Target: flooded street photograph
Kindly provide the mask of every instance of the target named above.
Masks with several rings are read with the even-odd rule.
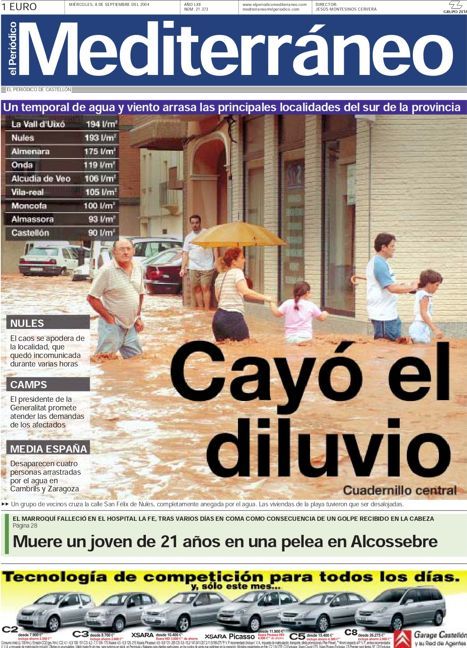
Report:
[[[140,336],[144,354],[130,359],[113,359],[82,366],[82,375],[91,375],[91,405],[90,428],[80,430],[79,438],[91,439],[91,475],[89,488],[80,495],[88,499],[113,500],[131,499],[284,500],[367,498],[364,489],[374,487],[412,488],[410,499],[458,497],[465,494],[466,450],[464,420],[467,403],[467,391],[461,368],[467,364],[467,342],[450,339],[450,400],[437,400],[436,345],[400,345],[386,341],[374,342],[370,336],[323,333],[318,324],[311,346],[285,345],[281,328],[268,312],[262,320],[249,318],[251,339],[219,345],[225,361],[214,361],[205,353],[194,353],[186,362],[184,376],[191,388],[205,391],[215,377],[226,380],[218,395],[202,403],[183,398],[171,383],[171,364],[175,353],[187,342],[203,340],[215,344],[211,328],[213,313],[183,307],[180,296],[145,295],[142,314],[146,328]],[[86,304],[89,282],[72,282],[69,277],[27,277],[7,275],[3,278],[4,308],[11,314],[91,314],[91,356],[97,342],[97,316]],[[238,418],[250,420],[250,449],[242,448],[242,458],[249,457],[249,476],[217,477],[209,467],[206,455],[211,439],[220,434],[238,435]],[[362,370],[363,384],[358,394],[349,401],[337,402],[324,396],[318,383],[319,369],[327,359],[341,356],[352,358]],[[412,438],[425,434],[441,434],[452,449],[449,468],[438,478],[422,478],[413,472],[414,461],[407,462],[407,450]],[[398,359],[408,356],[418,357],[430,367],[431,383],[404,383],[404,390],[413,391],[421,384],[430,388],[427,396],[417,401],[401,401],[392,394],[387,381],[390,368]],[[317,359],[297,411],[279,417],[276,408],[289,400],[273,359],[285,358],[295,382],[305,357]],[[240,371],[231,371],[234,361],[248,357],[264,358],[269,364],[270,400],[237,401],[229,390],[233,379],[250,376],[253,380],[245,383],[244,392],[257,390],[257,368],[251,365]],[[383,435],[370,476],[357,478],[343,435],[353,435],[363,462],[373,434]],[[299,435],[310,438],[302,441],[307,449],[302,465],[337,467],[337,476],[306,477],[299,469],[297,447]],[[400,476],[388,476],[388,435],[400,434]],[[439,463],[438,448],[431,442],[420,445],[419,462],[427,470]],[[226,469],[235,466],[239,458],[236,444],[227,441],[219,450],[218,459]],[[332,386],[337,391],[345,391],[349,381],[348,371],[341,367],[332,372]],[[278,420],[290,419],[290,443],[286,433],[278,434]],[[260,472],[258,468],[258,434],[269,435],[269,440],[261,446]],[[354,342],[343,354],[335,351],[343,340]],[[42,439],[56,439],[56,431],[43,429]],[[388,419],[400,419],[400,429],[388,429]],[[278,476],[280,463],[283,475],[285,462],[290,468],[290,478]],[[337,435],[337,460],[333,444],[325,445],[331,435]],[[258,429],[258,419],[269,419],[269,429]],[[265,475],[265,464],[269,465],[269,476]],[[402,373],[414,373],[413,367]],[[416,488],[426,489],[417,495]],[[7,369],[6,376],[16,373]]]

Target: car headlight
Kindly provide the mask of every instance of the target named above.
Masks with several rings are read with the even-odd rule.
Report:
[[[247,612],[248,608],[242,608],[238,610],[234,613],[238,614],[242,614],[246,612]]]
[[[381,615],[387,611],[388,607],[387,606],[373,612],[374,615],[377,616]]]
[[[39,617],[39,616],[41,617],[47,614],[48,612],[48,610],[44,609],[45,610],[40,610],[35,612],[33,616]]]

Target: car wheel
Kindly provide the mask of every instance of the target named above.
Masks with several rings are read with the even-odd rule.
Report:
[[[251,632],[258,632],[261,626],[261,621],[259,616],[254,616],[252,617],[251,617],[248,623],[248,630]]]
[[[324,614],[318,618],[316,625],[317,630],[322,633],[324,633],[329,629],[330,625],[329,618]]]
[[[58,616],[54,615],[52,615],[48,620],[46,626],[48,631],[51,632],[56,632],[60,627],[60,620]]]
[[[433,620],[434,625],[436,626],[440,626],[443,622],[444,616],[443,617],[443,613],[441,610],[437,610],[435,614]]]
[[[187,632],[189,629],[191,625],[190,618],[186,615],[181,615],[177,621],[176,626],[175,626],[177,631],[180,632]]]
[[[391,628],[393,631],[397,630],[401,630],[403,626],[403,620],[402,616],[399,615],[395,615],[392,619],[391,624]]]
[[[112,627],[112,631],[117,632],[122,632],[124,629],[126,625],[125,619],[121,616],[117,616],[114,620],[111,627]]]

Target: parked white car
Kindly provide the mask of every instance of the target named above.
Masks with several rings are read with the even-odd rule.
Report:
[[[34,275],[53,275],[55,276],[72,272],[80,263],[80,256],[89,257],[89,249],[74,245],[64,246],[37,245],[30,250],[29,253],[21,257],[19,261],[19,269],[20,273],[26,276]]]
[[[178,237],[166,235],[157,235],[159,236],[147,237],[143,237],[131,236],[127,237],[133,244],[135,249],[134,260],[142,262],[147,258],[152,257],[161,252],[169,249],[179,247],[181,248],[183,244],[183,240]]]

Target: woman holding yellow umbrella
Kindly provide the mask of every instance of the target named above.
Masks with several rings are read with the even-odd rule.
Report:
[[[215,292],[218,303],[218,308],[214,316],[212,324],[213,331],[216,341],[232,340],[239,341],[249,338],[249,331],[244,316],[244,298],[271,303],[272,297],[257,292],[249,288],[244,274],[245,258],[241,246],[251,246],[284,245],[284,241],[268,230],[262,227],[238,221],[213,227],[194,239],[193,243],[209,247],[230,247],[218,261],[219,274],[215,283]]]
[[[245,258],[240,247],[234,247],[228,249],[223,256],[219,258],[218,263],[219,274],[215,282],[215,292],[218,305],[212,324],[212,328],[216,341],[232,340],[239,341],[249,338],[249,330],[244,317],[244,296],[257,301],[263,301],[268,303],[272,301],[271,297],[259,293],[249,288],[244,273]]]

